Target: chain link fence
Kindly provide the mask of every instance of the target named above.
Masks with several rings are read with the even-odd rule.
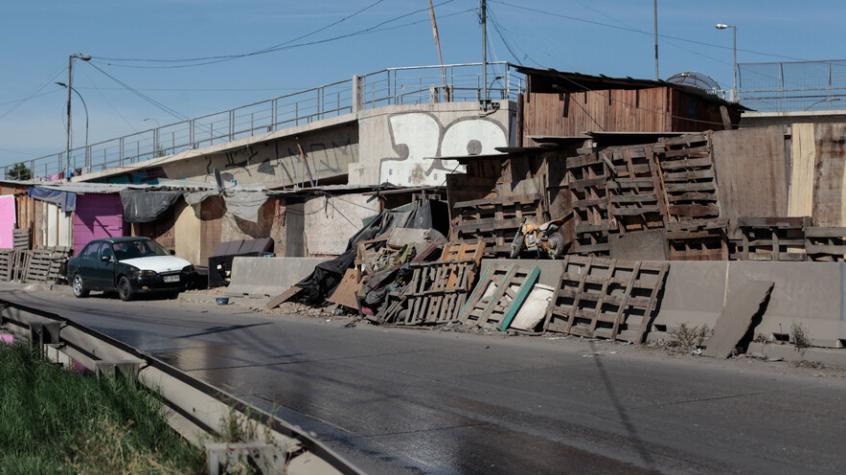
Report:
[[[817,61],[741,63],[738,64],[738,97],[742,104],[757,111],[766,112],[785,112],[839,110],[846,109],[846,60],[822,60]]]

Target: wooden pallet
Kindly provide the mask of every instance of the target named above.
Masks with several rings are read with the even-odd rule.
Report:
[[[441,262],[474,260],[477,266],[481,264],[481,260],[484,255],[485,250],[485,246],[483,242],[470,243],[460,242],[454,242],[446,243],[443,248],[440,259]]]
[[[15,259],[15,255],[16,251],[9,249],[0,249],[0,281],[8,281],[12,280],[12,276],[13,266]]]
[[[605,160],[596,152],[590,152],[579,156],[568,158],[566,162],[566,181],[573,211],[576,242],[573,252],[585,255],[593,254],[606,255],[610,252],[610,246],[608,242],[608,234],[613,228],[612,221],[609,216],[610,198],[608,194],[608,181],[611,176],[610,170]]]
[[[728,220],[722,218],[711,220],[698,220],[668,223],[665,232],[665,238],[668,244],[670,260],[729,260],[729,251],[727,234]]]
[[[540,195],[519,195],[489,199],[481,199],[454,203],[453,207],[458,216],[458,221],[456,225],[458,239],[468,243],[484,242],[486,246],[485,251],[485,257],[508,256],[511,250],[511,244],[516,233],[526,217],[531,217],[541,224],[544,219]]]
[[[807,260],[805,234],[805,228],[809,226],[811,220],[807,217],[739,217],[736,221],[731,241],[732,247],[732,258],[736,260],[796,261],[802,261]]]
[[[459,319],[461,310],[472,287],[477,265],[473,259],[456,261],[411,263],[412,275],[409,283],[395,301],[390,304],[384,318],[386,322],[404,326],[448,323]]]
[[[639,261],[625,261],[593,257],[569,256],[565,259],[563,275],[548,308],[543,330],[585,337],[615,339],[641,343],[651,321],[669,266],[665,263],[654,263]]]
[[[656,172],[653,164],[654,146],[649,145],[622,147],[610,147],[599,152],[601,156],[605,156],[614,166],[612,179],[608,183],[608,192],[610,201],[609,218],[614,222],[612,227],[620,234],[664,228],[662,209],[663,200],[659,200],[656,188]]]
[[[482,277],[468,300],[466,305],[460,316],[462,322],[466,325],[476,325],[483,328],[497,329],[501,331],[507,330],[540,275],[540,269],[535,267],[525,270],[515,265],[495,264],[490,275]]]
[[[662,191],[666,209],[665,219],[669,222],[716,218],[720,216],[720,210],[716,177],[709,134],[689,134],[671,138],[664,138],[658,143],[664,146],[656,155],[658,184]]]
[[[14,230],[13,235],[13,246],[15,250],[25,250],[30,249],[30,228],[19,228]]]
[[[846,228],[842,227],[805,227],[805,248],[808,258],[815,261],[843,261],[846,256]]]

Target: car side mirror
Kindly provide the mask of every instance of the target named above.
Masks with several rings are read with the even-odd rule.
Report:
[[[173,249],[169,249],[168,251],[170,255],[175,255],[176,253],[177,252]]]
[[[112,257],[107,255],[104,255],[100,257],[103,262],[107,262],[107,263],[112,261]]]

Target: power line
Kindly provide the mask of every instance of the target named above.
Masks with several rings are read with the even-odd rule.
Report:
[[[42,90],[52,83],[60,74],[67,70],[67,67],[63,67],[31,94],[23,98],[11,102],[16,104],[0,115],[1,120],[16,110],[22,105],[27,102],[38,97],[49,94],[50,93],[40,94]]]
[[[328,43],[369,33],[394,29],[394,27],[382,28],[386,25],[423,12],[428,12],[428,6],[388,19],[366,28],[327,38],[306,42],[292,43],[298,39],[289,40],[273,47],[237,54],[193,58],[171,59],[135,58],[125,58],[93,57],[103,61],[110,66],[143,69],[176,69],[201,66],[247,57],[265,54],[302,47]],[[190,64],[147,65],[141,64],[114,64],[120,62],[155,63],[166,62],[164,63],[181,62]],[[456,0],[445,0],[435,5],[440,6],[454,2]]]
[[[92,67],[113,81],[117,83],[126,89],[146,102],[147,102],[180,120],[187,120],[188,118],[177,111],[146,95],[110,74],[92,62],[88,62]]]
[[[517,9],[556,17],[578,22],[646,35],[653,36],[654,32],[623,26],[567,15],[527,6],[514,4],[505,1],[497,0],[490,0],[491,2]],[[670,39],[698,45],[727,50],[731,50],[732,47],[723,45],[685,38],[671,35],[659,34],[660,38]],[[743,52],[756,55],[787,59],[795,61],[804,61],[804,59],[783,55],[747,49],[739,48],[736,50]]]
[[[296,37],[274,45],[247,53],[236,54],[185,58],[157,59],[159,58],[126,58],[98,57],[98,59],[117,62],[175,62],[173,63],[205,61],[220,59],[234,59],[249,54],[267,52],[324,31],[360,14],[384,2],[386,0],[378,0],[356,11],[331,23],[312,31]]]

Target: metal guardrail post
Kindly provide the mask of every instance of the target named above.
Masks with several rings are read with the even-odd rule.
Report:
[[[189,122],[189,136],[190,148],[193,149],[197,147],[197,146],[195,138],[195,121],[196,120],[192,119]]]
[[[157,128],[153,130],[153,158],[154,158],[158,155],[159,149],[159,129]]]
[[[363,76],[358,75],[354,75],[352,78],[352,113],[358,113],[362,108],[363,102],[362,93],[362,89],[364,82]]]
[[[268,132],[275,130],[276,125],[277,121],[278,107],[278,98],[272,99],[271,118],[270,125],[268,128]]]
[[[125,153],[125,138],[121,137],[119,141],[119,156],[118,160],[119,166],[122,166]]]
[[[235,120],[235,112],[234,110],[230,110],[228,115],[229,125],[229,141],[234,140]]]

